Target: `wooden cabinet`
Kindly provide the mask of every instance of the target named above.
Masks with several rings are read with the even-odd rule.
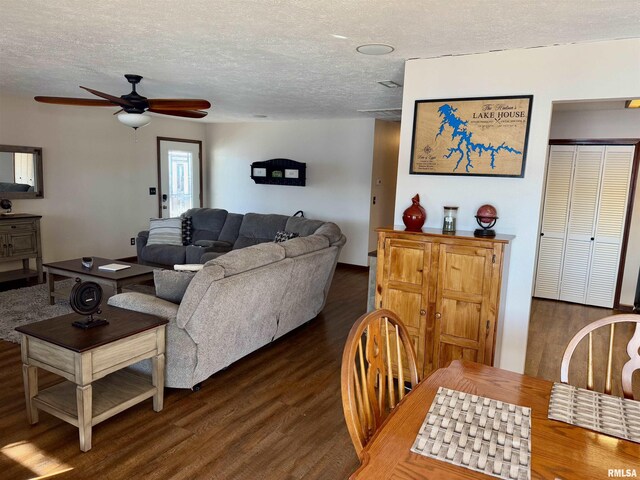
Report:
[[[443,235],[440,230],[425,229],[421,232],[408,232],[403,230],[379,229],[376,280],[376,308],[384,308],[394,311],[407,326],[416,350],[419,371],[423,378],[435,369],[446,366],[451,360],[462,359],[491,365],[493,361],[496,330],[498,324],[501,285],[506,281],[505,265],[508,257],[508,247],[512,236],[502,235],[492,239],[473,237],[472,232],[459,232],[455,235]]]
[[[0,272],[0,281],[6,281],[37,276],[40,283],[43,281],[42,256],[40,233],[40,216],[26,214],[0,215],[0,263],[22,261],[22,269]],[[36,266],[35,270],[30,269],[29,263],[31,258],[35,259]]]

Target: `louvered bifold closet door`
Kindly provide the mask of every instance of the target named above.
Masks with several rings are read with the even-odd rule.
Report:
[[[576,155],[565,251],[560,290],[560,300],[585,304],[590,271],[590,263],[594,237],[601,175],[605,146],[578,146]]]
[[[605,150],[600,196],[598,206],[597,219],[586,303],[590,305],[612,308],[614,301],[625,221],[634,153],[634,146],[607,146]]]
[[[559,296],[562,265],[565,243],[573,170],[574,158],[576,150],[576,146],[554,145],[549,148],[549,156],[542,222],[534,296],[557,300]]]

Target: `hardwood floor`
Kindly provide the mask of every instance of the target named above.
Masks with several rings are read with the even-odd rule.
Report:
[[[362,268],[339,265],[335,275],[327,304],[317,318],[268,346],[248,356],[204,382],[201,391],[166,389],[163,412],[153,413],[150,399],[94,427],[92,451],[80,453],[77,428],[41,411],[39,423],[33,426],[27,424],[23,393],[19,345],[0,340],[0,478],[22,479],[48,475],[58,478],[161,479],[343,479],[360,466],[344,423],[340,392],[340,371],[342,350],[351,325],[366,310],[367,270]],[[55,375],[40,371],[40,386],[45,387],[60,380]]]
[[[565,349],[570,340],[581,328],[598,319],[615,314],[620,313],[611,309],[533,298],[525,367],[525,374],[559,382],[561,361]],[[620,324],[616,329],[614,348],[612,394],[622,396],[620,381],[622,366],[629,358],[626,352],[626,344],[633,334],[633,326]],[[609,331],[605,327],[594,334],[594,372],[596,390],[602,391],[605,376]],[[586,386],[587,358],[586,339],[578,347],[570,364],[569,379],[571,384],[582,387]],[[640,398],[640,370],[635,375],[634,398]]]

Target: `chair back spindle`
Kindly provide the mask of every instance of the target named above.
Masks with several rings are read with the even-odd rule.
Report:
[[[348,429],[358,456],[392,409],[405,397],[405,366],[409,371],[409,379],[412,389],[418,382],[417,368],[414,348],[406,328],[395,314],[387,310],[378,310],[362,316],[356,321],[351,330],[344,350],[342,362],[342,392],[343,406]]]
[[[609,333],[605,381],[603,391],[607,394],[611,394],[612,388],[613,353],[616,324],[625,323],[635,324],[635,331],[626,348],[629,359],[622,367],[621,378],[622,390],[625,398],[633,398],[632,380],[634,371],[640,369],[640,316],[636,314],[625,314],[611,316],[595,321],[581,329],[570,341],[563,355],[561,367],[561,382],[569,383],[568,377],[570,361],[579,343],[584,337],[588,335],[587,370],[587,390],[594,390],[595,386],[594,377],[594,331],[605,326],[609,325]]]

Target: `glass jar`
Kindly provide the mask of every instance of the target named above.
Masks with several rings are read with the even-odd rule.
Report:
[[[456,229],[456,222],[458,207],[454,206],[444,206],[444,212],[443,227],[442,231],[447,234],[451,234],[455,233]]]

